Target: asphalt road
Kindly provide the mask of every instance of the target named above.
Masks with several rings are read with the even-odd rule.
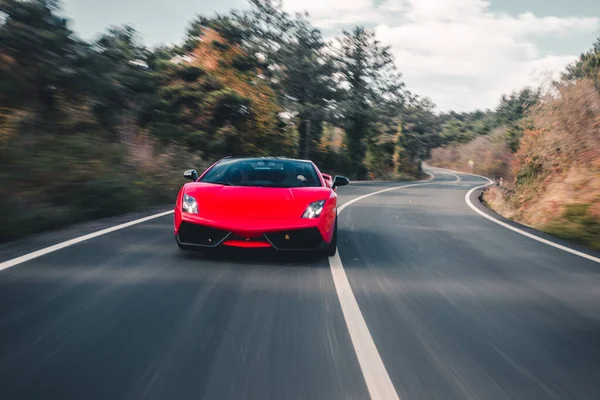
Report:
[[[172,216],[166,216],[86,241],[0,271],[0,399],[367,399],[370,394],[338,298],[328,260],[313,260],[246,251],[214,256],[178,251],[172,236]],[[481,178],[435,172],[436,179],[424,185],[401,188],[365,198],[345,208],[339,218],[339,253],[349,284],[399,399],[600,399],[600,264],[529,239],[480,217],[464,201],[466,191],[485,182]],[[399,184],[361,183],[340,188],[340,203]]]

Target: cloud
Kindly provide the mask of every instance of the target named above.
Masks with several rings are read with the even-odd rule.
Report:
[[[367,21],[371,18],[377,18],[377,13],[373,5],[372,0],[284,0],[284,9],[289,12],[303,12],[308,11],[314,24],[319,27],[323,28],[336,27]]]
[[[488,1],[478,0],[385,0],[376,4],[374,0],[293,0],[283,4],[288,11],[308,11],[314,24],[320,28],[335,29],[346,28],[350,25],[359,23],[374,26],[378,39],[391,47],[399,69],[404,75],[408,87],[417,94],[429,97],[443,110],[470,110],[476,108],[493,108],[502,94],[515,90],[527,85],[538,84],[550,75],[555,74],[575,59],[580,50],[567,55],[550,54],[540,46],[540,42],[554,37],[563,38],[596,32],[600,26],[599,18],[575,17],[537,16],[531,12],[514,15],[490,11]]]
[[[342,12],[346,13],[359,10],[359,11],[374,8],[371,0],[345,0],[341,1],[331,0],[288,0],[284,2],[284,8],[289,11],[300,12],[308,11],[314,16],[325,15],[330,16]]]

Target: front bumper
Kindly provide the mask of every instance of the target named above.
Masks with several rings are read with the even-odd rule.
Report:
[[[294,221],[284,220],[265,220],[221,221],[217,223],[195,216],[185,216],[176,228],[175,236],[178,243],[187,247],[207,248],[228,247],[257,248],[272,248],[283,251],[312,251],[325,249],[330,244],[325,238],[331,239],[330,226],[327,230],[326,222],[318,219]]]

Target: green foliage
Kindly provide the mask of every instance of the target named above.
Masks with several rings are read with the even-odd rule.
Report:
[[[183,65],[178,69],[177,73],[180,78],[189,83],[197,81],[205,72],[202,68],[192,65]]]
[[[233,59],[231,64],[234,69],[243,73],[247,72],[255,68],[257,63],[255,58],[247,55],[236,55]]]
[[[14,157],[2,157],[2,170],[7,172],[0,174],[0,210],[0,240],[8,240],[46,229],[53,229],[67,224],[139,210],[152,205],[172,203],[177,190],[173,182],[182,182],[180,176],[182,167],[170,171],[171,175],[161,176],[139,168],[129,160],[129,151],[122,145],[94,139],[92,135],[54,137],[46,136],[31,147],[23,149],[11,145]],[[13,171],[5,170],[8,164]]]
[[[75,37],[55,0],[1,0],[2,11],[6,17],[0,28],[0,200],[2,208],[0,239],[30,232],[27,226],[36,220],[34,229],[52,228],[61,224],[122,213],[166,201],[171,203],[180,181],[177,160],[200,152],[206,160],[228,155],[297,155],[314,159],[325,171],[346,173],[360,179],[371,173],[396,177],[400,171],[418,174],[418,164],[440,140],[432,103],[408,97],[389,50],[367,29],[359,27],[343,34],[332,47],[304,15],[288,15],[277,3],[267,0],[252,0],[250,10],[211,17],[199,17],[190,23],[183,46],[160,46],[151,51],[145,48],[135,30],[127,26],[110,28],[92,43]]]
[[[573,204],[567,204],[562,215],[551,223],[546,227],[547,231],[559,237],[586,245],[596,249],[600,249],[600,221],[590,212],[591,204],[584,204],[577,203]]]
[[[377,175],[380,177],[393,178],[395,174],[394,156],[398,142],[396,132],[387,129],[387,127],[380,125],[380,133],[373,137],[368,141],[365,160],[365,165],[369,171],[377,171]]]
[[[238,127],[243,125],[251,117],[250,100],[242,96],[238,93],[230,89],[224,89],[208,94],[206,102],[206,106],[212,116],[211,124],[216,127],[221,127],[227,123]]]
[[[528,88],[503,96],[495,111],[477,111],[466,113],[449,112],[451,113],[439,115],[439,123],[441,127],[441,134],[438,140],[437,146],[456,143],[467,143],[481,136],[490,134],[497,127],[506,126],[506,139],[512,152],[517,152],[526,122],[527,113],[540,101],[540,91]]]
[[[202,82],[202,90],[206,92],[216,91],[221,90],[225,88],[224,84],[220,81],[218,77],[210,75],[205,77],[205,78]]]
[[[308,158],[312,155],[313,143],[320,141],[322,123],[330,118],[328,105],[337,98],[333,78],[334,69],[332,57],[326,53],[326,45],[319,31],[312,27],[307,19],[302,16],[291,17],[281,9],[281,6],[269,1],[253,0],[251,11],[239,19],[248,32],[248,50],[250,54],[260,53],[264,55],[264,73],[271,78],[281,104],[297,116],[299,139],[298,157]]]
[[[124,177],[114,176],[108,175],[97,180],[82,182],[72,194],[75,208],[84,210],[83,214],[87,217],[92,218],[101,218],[133,211],[139,208],[138,203],[147,204],[142,191],[137,191],[130,181]]]
[[[440,143],[439,126],[438,120],[434,113],[434,105],[427,99],[411,98],[405,108],[403,120],[402,134],[399,137],[399,145],[401,149],[402,158],[400,173],[412,173],[417,170],[420,174],[420,161],[428,158],[430,154],[431,149]]]
[[[529,88],[526,88],[518,92],[514,92],[507,96],[503,96],[496,110],[496,117],[498,125],[506,125],[508,126],[517,122],[525,116],[528,110],[536,104],[540,98],[540,94],[539,90],[533,90]]]
[[[506,139],[508,143],[509,149],[514,153],[518,151],[521,139],[523,135],[523,129],[520,124],[516,124],[509,127],[506,132]]]
[[[452,112],[448,114],[444,114],[440,115],[439,119],[442,131],[441,130],[440,144],[455,143],[465,143],[470,141],[479,136],[488,135],[493,129],[499,125],[495,113],[488,111],[476,111],[468,113],[458,113]]]
[[[200,39],[196,38],[188,38],[184,43],[182,47],[182,50],[186,52],[190,52],[197,48],[200,43],[201,43]]]
[[[542,164],[537,159],[533,159],[519,170],[516,177],[516,181],[517,185],[529,185],[536,181],[539,175],[542,171]]]
[[[600,90],[600,36],[594,44],[592,49],[585,53],[581,54],[580,58],[574,63],[568,66],[566,73],[563,74],[563,79],[570,81],[574,81],[586,78],[592,80],[595,84],[597,89]]]
[[[335,48],[335,64],[342,78],[343,97],[340,102],[340,108],[344,118],[342,124],[346,131],[350,161],[350,176],[358,178],[365,178],[368,171],[364,162],[368,142],[376,133],[376,123],[394,124],[394,117],[400,114],[404,101],[403,86],[388,47],[383,46],[376,40],[373,32],[361,27],[356,27],[352,32],[345,31],[337,40]]]
[[[148,117],[143,111],[156,100],[156,86],[161,73],[170,74],[173,70],[164,64],[174,53],[170,48],[160,48],[152,55],[141,45],[134,30],[128,27],[112,28],[93,43],[86,43],[74,37],[54,0],[2,1],[2,9],[7,18],[0,28],[0,108],[3,112],[0,121],[0,197],[3,208],[0,217],[0,240],[6,240],[34,232],[88,219],[117,214],[159,203],[171,203],[174,195],[173,179],[180,171],[165,180],[151,169],[141,166],[128,142],[134,136],[143,136],[138,127]],[[153,144],[148,144],[145,151],[153,152]]]
[[[507,126],[507,140],[509,147],[513,153],[517,151],[519,147],[521,137],[522,137],[528,111],[538,103],[540,99],[540,94],[539,90],[533,90],[528,87],[518,92],[514,92],[508,96],[503,96],[501,101],[496,110],[496,114],[497,124]]]
[[[482,113],[452,113],[440,115],[441,137],[441,148],[433,150],[432,165],[472,171],[491,177],[504,178],[503,188],[493,187],[486,191],[487,203],[506,216],[561,237],[600,249],[600,221],[598,217],[598,191],[594,180],[597,176],[598,154],[597,126],[598,116],[598,93],[593,89],[600,90],[600,38],[591,50],[581,55],[578,61],[567,67],[561,81],[555,83],[556,92],[541,99],[540,91],[528,88],[503,96],[495,110]],[[485,134],[489,127],[495,128],[491,134]],[[474,165],[469,167],[468,160],[474,160]]]
[[[231,47],[230,45],[217,40],[213,40],[211,43],[212,46],[216,49],[222,51],[226,51],[230,49]]]
[[[189,50],[197,48],[198,44],[197,38],[202,37],[207,28],[215,30],[217,32],[224,38],[227,43],[221,43],[225,46],[236,45],[240,45],[243,41],[247,39],[248,33],[246,27],[242,26],[234,12],[230,15],[216,15],[212,18],[200,16],[192,22],[188,30],[187,34],[189,42],[194,42],[188,44]],[[225,50],[221,48],[217,47],[219,50]]]
[[[0,29],[0,106],[15,109],[28,109],[35,110],[36,120],[33,125],[47,125],[55,121],[55,117],[60,110],[60,97],[76,97],[80,91],[80,87],[85,85],[85,71],[79,66],[84,63],[90,51],[86,45],[75,38],[65,19],[58,16],[56,12],[58,8],[55,1],[44,1],[40,0],[30,1],[4,0],[1,6],[6,18]]]
[[[311,158],[319,167],[323,172],[332,174],[345,172],[347,170],[346,153],[344,150],[344,145],[341,130],[330,123],[324,122],[320,125],[321,132],[321,136],[318,141],[313,141],[312,146],[314,149],[311,154]]]

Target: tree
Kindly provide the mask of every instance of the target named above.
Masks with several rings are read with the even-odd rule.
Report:
[[[401,111],[404,100],[403,86],[388,47],[383,46],[376,40],[373,32],[362,27],[358,27],[350,32],[346,31],[333,43],[332,50],[334,52],[336,65],[339,71],[339,85],[344,94],[340,107],[343,117],[342,124],[346,131],[350,161],[350,173],[353,177],[364,178],[367,172],[363,162],[366,154],[368,139],[376,133],[376,123],[381,122],[386,123],[392,120],[394,115],[398,115]]]
[[[240,19],[249,32],[247,44],[252,52],[260,53],[263,57],[263,63],[268,66],[266,70],[273,86],[277,92],[282,106],[297,118],[299,135],[299,157],[310,158],[310,150],[320,139],[323,128],[323,122],[328,119],[329,106],[335,98],[335,84],[333,80],[334,69],[331,57],[326,52],[326,46],[320,31],[311,26],[305,15],[299,13],[293,17],[283,11],[281,5],[268,0],[251,0],[252,9]]]
[[[512,124],[521,119],[531,107],[535,105],[540,99],[540,91],[529,88],[525,88],[520,91],[514,92],[507,96],[503,95],[501,100],[496,109],[496,114],[497,120],[500,125],[507,125]]]
[[[264,78],[257,58],[245,50],[236,40],[230,41],[220,33],[221,29],[229,34],[233,31],[231,20],[221,18],[215,21],[201,17],[191,25],[189,37],[200,38],[196,47],[187,52],[185,60],[174,62],[168,61],[156,62],[159,82],[157,95],[146,113],[150,132],[165,143],[175,142],[203,152],[210,157],[228,155],[266,155],[272,153],[288,155],[293,147],[292,133],[282,122],[279,116],[281,110],[275,93]],[[220,27],[224,22],[228,29]]]
[[[140,43],[137,32],[129,26],[111,28],[96,41],[92,45],[90,54],[86,61],[85,77],[87,82],[85,89],[92,100],[94,112],[103,129],[108,133],[108,137],[113,141],[119,140],[119,130],[122,125],[124,117],[130,123],[137,124],[146,103],[150,102],[150,97],[154,95],[156,83],[148,67],[147,61],[151,53]]]
[[[80,94],[80,88],[84,81],[80,65],[81,60],[87,55],[87,46],[76,38],[67,26],[67,20],[57,15],[58,6],[55,0],[35,0],[29,1],[3,0],[0,9],[5,15],[4,23],[0,27],[0,92],[0,107],[29,110],[36,117],[30,125],[34,131],[58,119],[61,110],[59,105],[60,99],[76,97]]]
[[[600,36],[594,44],[592,49],[585,53],[581,54],[579,60],[567,67],[567,71],[563,75],[563,79],[570,81],[574,81],[586,78],[591,79],[595,84],[597,89],[600,90]]]
[[[413,98],[408,104],[403,117],[404,127],[402,134],[399,139],[399,145],[403,149],[404,159],[403,168],[400,172],[416,175],[420,174],[420,161],[427,159],[430,155],[431,149],[439,144],[439,127],[437,119],[434,113],[435,105],[428,99]]]
[[[539,100],[541,95],[539,90],[534,90],[530,88],[525,88],[518,92],[514,92],[507,96],[503,96],[496,110],[496,117],[499,125],[505,125],[507,128],[507,139],[509,144],[509,148],[515,153],[518,149],[520,140],[523,133],[523,120],[527,113]]]

